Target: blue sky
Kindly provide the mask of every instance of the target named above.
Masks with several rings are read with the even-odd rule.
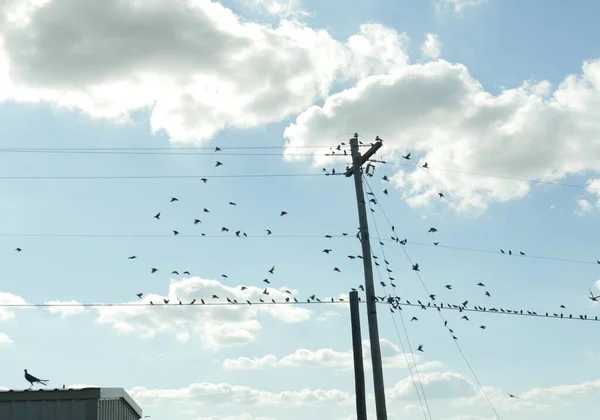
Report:
[[[457,0],[442,7],[431,1],[327,2],[289,2],[289,15],[269,13],[277,0],[180,3],[157,1],[152,7],[53,0],[42,8],[14,14],[25,2],[9,1],[0,6],[0,157],[2,282],[0,303],[137,303],[136,293],[144,292],[143,302],[228,296],[257,301],[268,276],[275,300],[283,300],[287,288],[302,302],[312,293],[324,299],[341,296],[363,282],[361,261],[346,258],[360,253],[353,180],[322,175],[321,167],[343,169],[347,160],[323,154],[358,131],[366,143],[379,134],[385,142],[378,156],[386,160],[367,181],[380,201],[371,220],[371,236],[390,237],[389,219],[401,239],[407,238],[406,255],[421,266],[421,279],[439,301],[598,317],[598,306],[587,298],[590,289],[600,295],[600,251],[597,246],[600,199],[600,125],[596,120],[600,95],[600,51],[592,36],[596,2],[575,9],[556,1],[487,1],[456,8]],[[235,307],[86,307],[20,308],[0,307],[0,387],[27,388],[21,369],[50,380],[50,387],[92,385],[125,387],[153,419],[181,418],[185,420],[352,419],[354,414],[349,315],[346,304]],[[443,312],[472,368],[500,418],[546,420],[592,416],[600,386],[596,323],[468,312],[469,321],[451,311]],[[390,419],[489,420],[497,417],[435,311],[404,307],[401,318],[381,305],[379,317]],[[374,254],[390,261],[400,298],[429,301],[401,246],[388,240],[382,248],[373,241]],[[417,365],[431,414],[423,414],[405,361]],[[366,362],[370,414],[374,415],[370,367]],[[426,352],[405,357],[401,348],[414,349],[422,343]],[[14,149],[78,149],[67,154]],[[499,249],[526,252],[526,257],[500,255]],[[191,276],[171,276],[172,271],[190,271]],[[368,337],[363,307],[363,340]],[[234,238],[237,229],[251,237]],[[421,48],[430,33],[430,49]],[[399,156],[411,151],[410,163]]]

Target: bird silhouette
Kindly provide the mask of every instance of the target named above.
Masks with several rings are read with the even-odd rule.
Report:
[[[28,373],[27,369],[24,369],[24,376],[26,380],[30,383],[30,385],[29,389],[31,389],[35,383],[38,383],[42,385],[47,386],[47,384],[48,380],[43,379],[39,379],[36,377]]]

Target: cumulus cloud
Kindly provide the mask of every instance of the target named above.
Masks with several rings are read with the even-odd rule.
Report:
[[[61,318],[63,318],[81,314],[81,313],[85,312],[85,308],[78,302],[74,300],[68,301],[60,301],[56,300],[46,302],[46,304],[51,305],[65,305],[63,306],[53,306],[46,308],[50,313],[60,315]]]
[[[588,180],[586,188],[588,192],[594,195],[596,200],[596,207],[600,208],[600,178],[596,179],[592,179]]]
[[[562,398],[600,394],[600,380],[595,381],[587,381],[579,384],[561,385],[544,388],[538,387],[539,388],[534,388],[522,394],[521,399],[550,398]]]
[[[9,345],[14,343],[14,342],[8,335],[4,333],[0,333],[0,347]]]
[[[4,292],[0,292],[0,305],[26,305],[27,301],[21,297],[13,294]],[[4,307],[0,306],[0,321],[4,321],[9,320],[15,318],[15,313],[13,308],[4,306]]]
[[[600,104],[600,61],[584,62],[581,75],[568,75],[552,93],[546,83],[527,82],[518,87],[505,90],[496,95],[488,92],[470,74],[464,65],[439,61],[404,66],[385,74],[367,77],[352,87],[329,97],[322,106],[311,106],[286,128],[284,135],[290,147],[311,145],[323,138],[333,138],[337,133],[350,131],[350,125],[367,137],[378,135],[385,141],[380,153],[389,162],[395,163],[393,182],[409,205],[422,206],[430,204],[439,191],[444,191],[448,199],[443,201],[457,210],[483,210],[491,203],[497,203],[525,197],[531,190],[530,182],[506,178],[534,179],[545,181],[557,181],[573,174],[600,170],[600,122],[596,117]],[[314,156],[313,165],[320,166],[332,162],[332,157]],[[412,151],[412,161],[397,158],[408,151]],[[300,160],[305,158],[289,155],[286,149],[286,160]],[[598,184],[591,182],[588,187],[595,191]],[[430,169],[420,167],[427,161]]]
[[[408,62],[404,42],[407,37],[379,24],[362,25],[359,32],[343,42],[335,39],[325,30],[314,30],[299,22],[284,20],[277,26],[245,21],[220,3],[207,0],[185,1],[156,0],[151,2],[110,0],[99,2],[95,0],[49,0],[24,3],[8,2],[0,23],[0,99],[28,102],[42,102],[79,110],[93,117],[126,121],[132,111],[149,110],[152,131],[164,130],[176,142],[204,142],[225,128],[248,128],[279,121],[304,110],[316,100],[327,96],[334,80],[351,80],[371,74],[383,73]],[[261,2],[274,6],[277,2],[268,0]]]
[[[433,60],[437,60],[441,54],[441,44],[437,35],[432,33],[427,33],[426,38],[420,49],[421,53],[424,57],[429,58]]]
[[[171,280],[168,292],[165,296],[154,294],[147,294],[142,300],[135,302],[133,306],[119,307],[96,307],[99,322],[111,325],[116,329],[125,333],[133,333],[145,338],[150,338],[159,333],[173,333],[178,341],[185,342],[193,335],[199,336],[205,349],[215,350],[220,348],[247,344],[254,341],[256,334],[263,328],[257,318],[262,314],[271,316],[278,321],[291,324],[308,321],[312,314],[310,310],[292,305],[246,305],[246,300],[257,303],[262,296],[263,289],[251,286],[242,291],[239,286],[227,286],[215,280],[194,277],[181,280]],[[176,303],[178,298],[187,303],[197,298],[197,305],[136,306],[135,303],[145,303],[154,302],[161,303],[164,297]],[[207,303],[214,302],[213,295],[219,296],[219,303],[227,297],[238,300],[244,304],[220,306],[203,307],[200,299],[203,298]],[[279,289],[271,288],[269,297],[281,302],[289,295]]]
[[[477,389],[472,381],[460,374],[452,372],[430,372],[420,374],[420,380],[426,396],[431,399],[446,399],[463,398],[477,395]],[[394,387],[386,391],[388,398],[395,400],[414,400],[418,399],[412,377],[408,377],[395,384]]]
[[[266,368],[285,367],[312,367],[344,369],[353,369],[353,356],[352,351],[339,351],[328,348],[314,350],[298,349],[293,353],[280,358],[272,354],[257,358],[252,358],[242,357],[231,359],[226,359],[222,361],[222,367],[226,369],[235,370],[253,370]],[[411,364],[420,360],[418,355],[409,354],[405,355],[397,346],[385,339],[380,339],[383,366],[387,368],[407,368],[406,357]],[[366,368],[370,368],[370,344],[368,340],[363,340],[363,354]]]
[[[220,416],[222,415],[217,415],[206,417],[199,417],[195,420],[275,420],[274,418],[268,417],[264,417],[262,416],[258,417],[245,413],[240,415],[228,415]]]
[[[310,14],[302,9],[302,0],[245,0],[250,3],[258,5],[262,7],[270,14],[279,16],[284,17],[297,17],[309,15]]]
[[[324,322],[334,318],[340,317],[342,315],[338,312],[332,311],[322,311],[316,319],[317,321]]]
[[[507,393],[493,387],[485,386],[482,388],[484,388],[486,395],[479,389],[477,389],[475,395],[468,397],[458,398],[453,401],[453,404],[457,406],[470,406],[474,405],[485,406],[489,406],[488,398],[495,408],[510,411],[542,411],[547,410],[551,407],[545,404],[541,404],[524,398],[523,395],[517,400],[509,397]]]
[[[285,406],[313,405],[318,404],[337,404],[352,403],[353,394],[336,389],[327,390],[309,389],[294,391],[286,391],[274,392],[256,389],[245,386],[232,385],[224,383],[219,384],[205,383],[195,383],[183,388],[169,389],[149,389],[142,387],[136,387],[129,390],[130,395],[142,404],[151,405],[170,403],[187,403],[223,405],[225,404],[234,405]]]
[[[484,4],[488,0],[437,0],[435,4],[437,11],[445,11],[450,10],[459,13],[465,9],[465,8],[477,6]]]
[[[578,212],[581,214],[585,214],[590,212],[594,209],[593,208],[592,204],[587,200],[583,199],[579,199],[577,202]]]

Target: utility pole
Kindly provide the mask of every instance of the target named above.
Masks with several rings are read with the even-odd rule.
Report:
[[[376,307],[373,274],[372,259],[370,245],[368,223],[365,198],[362,182],[362,165],[382,147],[382,142],[378,139],[362,157],[359,151],[358,134],[355,133],[350,141],[353,166],[344,173],[346,177],[354,176],[359,222],[360,226],[359,237],[362,246],[363,264],[364,268],[367,314],[374,386],[377,420],[387,420],[387,414],[383,373]]]
[[[351,326],[352,330],[353,359],[354,363],[355,385],[356,404],[357,420],[367,420],[365,380],[363,356],[360,320],[359,303],[358,291],[351,291],[349,295],[350,305]]]

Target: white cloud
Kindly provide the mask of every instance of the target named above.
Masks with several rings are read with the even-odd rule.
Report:
[[[316,319],[317,321],[324,322],[330,320],[330,319],[339,317],[342,315],[338,312],[333,311],[329,310],[331,311],[323,311]]]
[[[62,301],[57,300],[45,302],[50,305],[70,305],[68,306],[53,306],[46,308],[50,313],[59,315],[63,318],[81,314],[81,313],[85,312],[85,308],[78,302],[74,300],[66,301]]]
[[[241,357],[233,359],[226,359],[222,361],[222,368],[234,370],[252,370],[270,367],[322,367],[342,369],[353,369],[353,356],[352,351],[339,351],[328,348],[318,349],[319,350],[298,349],[293,353],[280,358],[272,354],[257,358],[251,358]],[[407,356],[411,365],[420,359],[419,355],[404,355],[399,348],[387,340],[381,338],[380,343],[383,365],[387,368],[407,368],[406,357]],[[370,344],[368,340],[363,340],[363,352],[365,368],[370,368]]]
[[[441,44],[437,35],[432,33],[427,33],[426,38],[420,49],[421,53],[424,57],[429,58],[433,60],[437,60],[441,54]]]
[[[577,204],[578,210],[580,214],[585,214],[590,212],[594,209],[593,208],[592,204],[587,200],[583,199],[578,199]]]
[[[425,372],[419,374],[420,380],[420,384],[417,382],[421,393],[420,386],[421,383],[428,399],[446,399],[463,398],[476,395],[477,389],[473,382],[460,374],[452,372]],[[415,389],[415,385],[411,377],[408,377],[395,384],[393,388],[386,390],[387,397],[393,400],[416,400],[418,397]]]
[[[600,380],[594,381],[587,381],[579,384],[561,385],[544,388],[539,387],[529,390],[521,395],[521,399],[550,398],[561,398],[583,396],[594,394],[600,395]]]
[[[588,180],[587,185],[586,187],[588,192],[595,195],[597,200],[596,205],[599,209],[600,207],[600,178],[596,179],[592,179]]]
[[[217,281],[194,277],[181,280],[171,280],[167,296],[148,294],[139,302],[147,304],[151,301],[161,304],[164,297],[170,299],[170,305],[156,306],[98,307],[98,322],[109,324],[121,332],[133,333],[145,338],[150,338],[159,333],[172,333],[179,342],[187,342],[191,336],[198,335],[204,348],[214,350],[224,347],[242,345],[253,342],[262,327],[257,317],[262,314],[269,315],[283,323],[298,323],[307,321],[311,318],[312,310],[293,305],[247,305],[246,300],[257,303],[262,296],[263,289],[251,285],[242,291],[240,286],[226,286]],[[202,307],[201,297],[208,303],[213,302],[212,295],[218,295],[221,303],[227,297],[238,300],[241,304],[220,306]],[[281,303],[289,295],[279,289],[271,288],[268,296]],[[187,304],[197,298],[197,304],[181,306],[177,304],[177,297]],[[289,292],[296,293],[295,289]]]
[[[151,405],[171,403],[191,403],[221,405],[225,404],[238,405],[283,406],[291,406],[324,404],[338,404],[351,403],[353,395],[347,392],[335,389],[330,390],[306,389],[295,391],[286,391],[274,392],[256,389],[245,386],[240,386],[223,383],[219,384],[205,383],[195,383],[183,388],[171,389],[149,389],[142,387],[134,387],[128,391],[135,400],[144,405]]]
[[[279,16],[283,17],[298,16],[305,16],[310,14],[302,9],[302,0],[245,0],[262,7],[270,14]]]
[[[482,388],[484,388],[487,398],[480,389],[477,389],[476,395],[470,397],[454,399],[453,404],[457,406],[470,406],[474,405],[483,406],[489,406],[488,398],[496,409],[500,409],[508,411],[541,411],[548,410],[550,406],[538,403],[524,399],[522,395],[517,399],[510,398],[507,393],[493,387],[485,386]]]
[[[600,279],[596,280],[595,284],[594,284],[596,288],[596,289],[600,290]]]
[[[206,417],[199,417],[195,420],[276,420],[272,418],[260,416],[261,417],[256,417],[246,413],[239,415],[225,415],[223,416],[217,415]]]
[[[270,25],[243,21],[229,9],[217,2],[156,0],[151,2],[107,0],[51,0],[40,6],[23,8],[17,20],[0,20],[0,99],[30,102],[46,102],[58,106],[81,110],[92,117],[126,121],[132,111],[151,110],[150,124],[153,131],[165,130],[174,142],[204,142],[225,128],[249,128],[280,121],[307,108],[317,99],[326,97],[334,80],[351,80],[371,74],[378,74],[407,63],[404,35],[378,24],[362,24],[359,33],[342,42],[335,39],[325,30],[315,30],[299,22],[284,20],[275,28]]]
[[[459,416],[454,416],[449,418],[445,418],[442,420],[496,420],[496,418],[494,417],[485,417],[474,415],[457,415]]]
[[[254,358],[240,357],[233,359],[226,359],[222,361],[222,367],[226,369],[233,370],[254,370],[261,369],[267,367],[272,367],[277,365],[279,361],[275,355],[270,354],[259,358]]]
[[[0,332],[0,347],[9,345],[14,343],[14,342],[7,334],[3,333]]]
[[[440,11],[451,10],[457,13],[462,12],[465,8],[472,7],[484,4],[488,0],[437,0],[435,4],[436,6],[436,10]]]
[[[26,305],[27,301],[21,297],[10,293],[0,292],[0,305]],[[0,306],[0,321],[4,321],[9,320],[15,318],[15,313],[13,308],[5,306]],[[25,309],[24,307],[20,309]]]
[[[432,202],[442,190],[446,196],[444,203],[458,210],[484,209],[491,203],[505,202],[527,196],[532,188],[528,182],[495,177],[477,176],[473,173],[549,181],[560,180],[571,174],[600,170],[600,120],[596,118],[600,105],[600,60],[584,63],[582,74],[567,76],[549,98],[538,95],[538,85],[528,82],[517,88],[504,90],[496,96],[488,92],[469,74],[466,66],[439,61],[405,66],[385,75],[371,76],[360,81],[356,86],[329,97],[322,106],[313,106],[301,114],[284,132],[289,147],[313,144],[323,138],[334,138],[337,133],[351,131],[347,122],[371,136],[377,134],[384,140],[380,154],[387,162],[416,165],[415,170],[389,165],[379,171],[395,171],[394,185],[401,190],[403,198],[412,206],[423,206]],[[313,164],[318,167],[333,161],[331,157],[314,156]],[[408,151],[412,152],[412,161],[397,158]],[[287,155],[286,160],[302,160],[303,157]],[[420,167],[426,161],[431,169]]]

